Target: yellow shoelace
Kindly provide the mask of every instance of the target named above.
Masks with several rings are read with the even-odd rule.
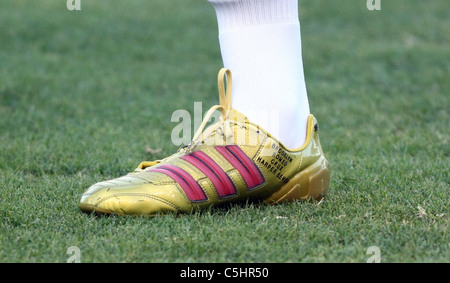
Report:
[[[231,127],[234,124],[244,128],[244,123],[227,119],[229,111],[231,110],[232,92],[232,75],[230,69],[222,68],[219,72],[218,76],[219,104],[210,108],[206,114],[200,126],[196,132],[190,144],[182,147],[177,152],[184,149],[184,153],[189,153],[198,145],[205,142],[207,138],[211,136],[215,132],[225,136],[226,140],[228,140],[233,137],[233,131]],[[160,163],[163,160],[158,160],[154,161],[142,161],[134,172],[139,172],[146,168]],[[220,121],[210,126],[205,130],[204,130],[209,121],[216,110],[220,110],[221,114]]]

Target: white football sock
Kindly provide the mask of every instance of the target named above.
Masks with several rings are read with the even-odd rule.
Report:
[[[297,148],[304,144],[306,136],[307,119],[310,113],[302,62],[300,27],[298,15],[298,0],[209,0],[215,9],[218,21],[220,46],[224,67],[231,70],[233,77],[233,93],[232,108],[244,113],[249,120],[257,124],[277,138],[288,148]]]

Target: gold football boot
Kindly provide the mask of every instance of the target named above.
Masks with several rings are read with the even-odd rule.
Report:
[[[126,215],[154,215],[159,213],[176,212],[189,213],[213,205],[249,200],[260,201],[270,204],[289,201],[314,199],[319,200],[327,193],[329,185],[329,165],[322,150],[319,138],[317,121],[313,115],[309,115],[306,142],[298,149],[289,149],[259,126],[248,120],[245,115],[231,108],[232,77],[229,69],[222,69],[218,75],[220,105],[216,105],[209,110],[190,144],[181,148],[174,154],[164,159],[150,162],[141,162],[135,171],[119,178],[94,184],[82,195],[79,206],[82,211]],[[215,110],[221,110],[220,121],[204,129]],[[224,79],[226,76],[226,88]]]

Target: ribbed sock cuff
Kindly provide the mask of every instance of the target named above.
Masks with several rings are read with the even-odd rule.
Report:
[[[284,23],[299,23],[298,16],[298,0],[209,0],[216,12],[219,28],[219,32],[223,32],[231,29],[249,26],[277,24]]]

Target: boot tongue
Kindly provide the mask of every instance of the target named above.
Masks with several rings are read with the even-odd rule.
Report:
[[[267,135],[266,131],[250,121],[248,119],[246,115],[234,109],[228,111],[227,121],[231,121],[237,124],[239,126],[234,127],[233,132],[232,138],[226,140],[226,144],[231,144],[253,146],[257,145],[262,142],[262,138]]]
[[[206,141],[206,145],[213,145],[218,146],[237,144],[241,144],[245,142],[245,138],[248,134],[244,132],[249,130],[245,125],[248,125],[249,121],[244,114],[234,109],[231,109],[226,112],[226,120],[210,126],[211,128],[207,128],[205,132],[206,136],[212,135]],[[219,124],[221,128],[216,128]],[[238,125],[237,127],[233,127],[233,125]]]

